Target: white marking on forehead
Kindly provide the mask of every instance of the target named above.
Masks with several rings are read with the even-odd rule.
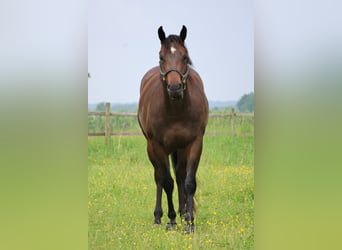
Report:
[[[177,50],[175,47],[171,46],[170,50],[173,55]]]

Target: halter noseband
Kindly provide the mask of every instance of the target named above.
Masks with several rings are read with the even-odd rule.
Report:
[[[178,70],[174,68],[168,70],[164,72],[162,71],[161,67],[159,67],[160,71],[160,74],[162,78],[163,82],[166,82],[166,78],[167,74],[170,74],[168,73],[175,71],[173,72],[177,72],[181,77],[181,79],[183,86],[183,90],[187,89],[186,88],[186,81],[189,75],[190,69],[189,65],[187,65],[187,71],[183,74]]]

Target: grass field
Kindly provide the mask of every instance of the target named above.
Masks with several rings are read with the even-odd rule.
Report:
[[[104,145],[104,137],[88,138],[88,185],[89,199],[88,203],[89,223],[88,243],[90,249],[253,249],[254,241],[254,137],[209,136],[205,137],[202,156],[197,175],[197,188],[196,197],[197,211],[195,217],[196,231],[188,236],[181,231],[166,231],[164,226],[168,223],[166,197],[163,192],[163,205],[164,213],[161,226],[153,225],[153,213],[155,202],[155,185],[153,175],[153,168],[148,160],[146,152],[146,143],[143,136],[112,137],[110,145]],[[175,208],[178,209],[177,190],[177,185],[175,185],[174,200]],[[176,222],[180,223],[179,215]]]

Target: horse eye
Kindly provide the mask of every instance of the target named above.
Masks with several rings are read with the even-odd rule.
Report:
[[[186,56],[183,57],[183,62],[186,64],[190,63],[189,62],[189,58]]]
[[[165,61],[163,57],[161,56],[159,57],[160,63],[163,63]]]

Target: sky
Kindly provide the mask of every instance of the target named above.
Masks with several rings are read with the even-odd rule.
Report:
[[[117,103],[123,103],[138,102],[140,85],[143,75],[151,68],[158,65],[160,44],[157,31],[159,26],[163,26],[166,35],[179,33],[183,24],[187,27],[187,37],[185,41],[194,68],[200,75],[203,81],[207,97],[212,101],[226,101],[237,100],[243,95],[254,91],[254,23],[253,2],[249,0],[242,0],[228,1],[224,0],[208,1],[154,1],[148,0],[140,1],[136,0],[114,1],[106,0],[102,1],[89,1],[88,18],[88,71],[91,76],[88,80],[88,103],[108,102]]]

